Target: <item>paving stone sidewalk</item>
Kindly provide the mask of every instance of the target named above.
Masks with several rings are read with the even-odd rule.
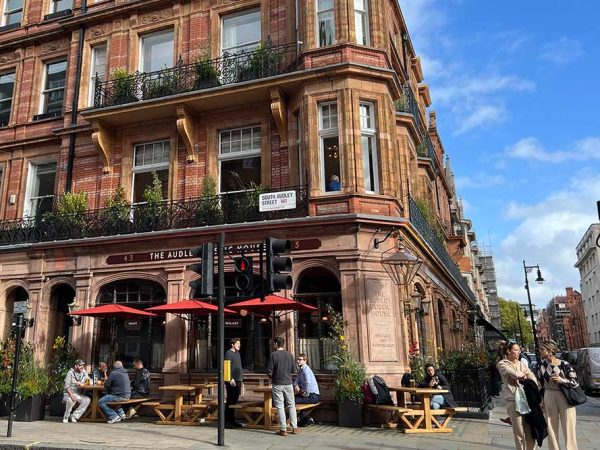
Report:
[[[395,430],[372,428],[353,429],[327,425],[314,425],[303,429],[300,435],[277,436],[272,432],[253,430],[225,430],[226,448],[255,450],[304,449],[422,449],[471,450],[487,448],[508,449],[514,448],[511,428],[500,422],[498,418],[506,416],[506,409],[499,404],[492,412],[490,420],[474,419],[456,419],[452,421],[453,434],[427,434],[407,435]],[[217,431],[215,424],[204,424],[198,427],[164,426],[155,425],[148,419],[137,419],[111,425],[103,423],[93,424],[86,423],[64,424],[57,418],[49,418],[43,421],[29,423],[15,422],[13,426],[13,438],[6,438],[7,420],[0,420],[0,449],[79,449],[83,450],[116,449],[216,449]],[[600,398],[591,398],[589,402],[578,409],[578,441],[580,450],[600,449]],[[546,442],[542,448],[548,448]]]

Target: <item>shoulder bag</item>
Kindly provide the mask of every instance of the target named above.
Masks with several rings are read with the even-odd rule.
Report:
[[[558,384],[565,397],[570,406],[575,406],[583,404],[587,402],[587,397],[585,393],[579,385],[571,386],[572,385]],[[566,377],[566,369],[563,362],[561,367],[565,373]]]

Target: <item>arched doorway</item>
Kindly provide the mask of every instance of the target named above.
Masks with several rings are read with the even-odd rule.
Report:
[[[95,319],[94,362],[105,361],[110,363],[120,359],[127,368],[131,368],[134,358],[141,358],[148,369],[156,371],[162,369],[164,362],[164,348],[165,322],[163,317],[137,318],[117,318]],[[97,305],[112,303],[124,304],[139,309],[144,309],[166,303],[166,294],[164,289],[160,284],[153,281],[138,279],[128,279],[114,282],[102,287],[99,292]]]
[[[319,267],[313,267],[305,270],[301,273],[296,284],[296,299],[302,302],[318,308],[318,310],[310,313],[298,313],[297,328],[297,353],[306,353],[313,370],[324,371],[333,369],[331,357],[335,352],[334,344],[328,340],[329,326],[327,312],[327,305],[331,305],[335,311],[342,313],[341,288],[338,278],[328,269]]]
[[[51,292],[49,301],[47,342],[51,345],[58,336],[64,336],[67,342],[71,342],[71,338],[73,322],[73,318],[67,315],[70,312],[69,305],[73,305],[75,301],[75,291],[72,286],[65,284],[61,284],[54,287]]]
[[[7,293],[6,297],[5,302],[2,306],[0,312],[3,316],[1,333],[2,333],[1,337],[3,341],[10,336],[10,332],[12,324],[13,315],[14,307],[14,303],[18,301],[27,301],[29,298],[28,292],[24,288],[19,286]]]

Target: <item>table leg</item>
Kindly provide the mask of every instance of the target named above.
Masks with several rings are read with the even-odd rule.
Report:
[[[202,401],[203,394],[202,393],[202,389],[197,389],[195,393],[194,402],[196,404],[200,404]]]
[[[91,420],[95,421],[98,415],[98,411],[99,405],[98,406],[99,396],[99,391],[95,389],[95,390],[92,391]]]
[[[183,394],[180,392],[176,392],[175,394],[174,411],[174,421],[179,422],[181,421],[182,412],[183,398]]]
[[[428,394],[422,394],[421,397],[423,403],[424,413],[425,429],[429,431],[430,430],[432,430],[431,410],[430,401],[430,395]]]
[[[264,412],[264,419],[265,429],[270,430],[272,425],[271,413],[272,405],[272,391],[269,391],[264,393],[264,406],[263,404]]]

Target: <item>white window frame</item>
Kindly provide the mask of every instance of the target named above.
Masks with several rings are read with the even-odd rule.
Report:
[[[355,24],[355,31],[357,43],[360,45],[370,46],[370,37],[369,14],[369,0],[354,0]],[[362,42],[359,38],[358,31],[358,26],[359,22],[361,26],[363,35],[362,38]],[[362,4],[362,9],[357,7],[357,3]]]
[[[134,202],[135,186],[136,174],[147,173],[155,171],[167,170],[168,174],[168,178],[170,178],[170,163],[173,149],[171,147],[171,143],[169,139],[163,139],[154,141],[139,143],[134,145],[132,161],[131,197],[131,205],[139,205],[147,203],[143,201],[138,202]],[[164,145],[167,144],[169,148],[169,156],[166,162],[164,161],[159,163],[145,164],[136,167],[136,157],[138,148],[148,145],[153,145],[155,144],[163,144],[163,152],[164,150]]]
[[[230,54],[237,54],[244,50],[246,52],[254,50],[260,46],[262,33],[261,24],[260,9],[252,9],[221,16],[221,25],[220,42],[221,54],[227,53]],[[240,43],[230,47],[224,47],[225,27],[227,21],[231,19],[235,19],[243,16],[257,14],[258,14],[258,40]]]
[[[261,157],[261,167],[262,165],[262,130],[260,125],[253,125],[249,126],[241,127],[219,130],[219,137],[218,176],[218,181],[217,179],[219,193],[225,193],[229,194],[237,192],[244,192],[248,190],[227,191],[222,192],[221,187],[222,167],[221,163],[224,161]],[[241,149],[243,138],[240,142],[240,150],[233,153],[223,154],[222,151],[222,141],[224,133],[229,133],[238,132],[243,133],[243,130],[251,130],[251,136],[250,140],[252,141],[257,138],[254,135],[255,130],[258,129],[260,136],[259,146],[256,148],[254,147],[248,150]]]
[[[9,118],[7,124],[3,125],[0,124],[0,126],[6,126],[10,124],[10,119],[11,119],[14,97],[15,93],[16,81],[16,72],[12,72],[0,73],[0,77],[6,76],[12,78],[13,82],[13,87],[12,96],[9,98],[4,99],[0,99],[1,104],[2,103],[6,102],[10,102],[10,107]]]
[[[363,166],[363,178],[365,185],[365,189],[366,193],[379,194],[379,164],[377,140],[376,117],[375,105],[373,102],[361,101],[359,104],[359,118],[361,126],[361,142]],[[366,167],[365,162],[369,162],[368,154],[364,152],[369,150],[362,147],[363,137],[368,139],[371,143],[370,149],[371,151],[371,160],[372,167]],[[370,189],[371,186],[367,186],[367,168],[370,174],[372,171],[372,185],[375,189]],[[362,112],[363,108],[366,108],[368,115],[363,117]],[[365,123],[366,120],[370,123]]]
[[[319,145],[320,172],[321,178],[321,187],[322,193],[327,195],[332,194],[338,194],[342,191],[327,191],[326,186],[329,181],[326,179],[325,166],[325,159],[324,154],[325,150],[324,145],[325,138],[338,137],[338,161],[340,173],[336,175],[340,178],[340,185],[343,189],[343,182],[341,174],[341,156],[339,133],[339,124],[340,116],[337,101],[326,101],[318,104],[318,123]],[[324,128],[323,123],[323,110],[325,106],[329,106],[334,104],[336,107],[336,126],[332,127]],[[329,120],[331,120],[332,115],[330,115]]]
[[[66,10],[71,9],[73,8],[73,4],[71,3],[70,7],[69,7],[62,9],[57,9],[57,4],[59,0],[50,0],[50,8],[49,13],[51,14],[62,11]]]
[[[23,18],[23,14],[24,4],[25,0],[23,0],[21,7],[10,11],[8,11],[8,0],[5,0],[4,3],[2,10],[2,19],[0,23],[0,26],[4,26],[8,25],[8,16],[14,14],[18,12],[22,13],[21,14],[20,20],[16,23],[22,23]]]
[[[139,72],[147,73],[144,69],[145,62],[144,53],[145,40],[154,37],[161,35],[165,35],[170,34],[172,39],[172,57],[171,66],[166,68],[172,68],[175,64],[175,33],[173,28],[169,28],[153,32],[151,32],[140,35],[140,42],[139,65]],[[161,70],[165,68],[162,67],[156,70]]]
[[[90,71],[89,84],[89,91],[88,106],[94,106],[95,86],[95,79],[97,71],[96,68],[97,57],[98,52],[102,49],[104,50],[104,58],[105,60],[103,73],[98,73],[101,82],[106,80],[107,54],[107,45],[108,44],[104,43],[91,47]]]
[[[47,102],[47,93],[54,91],[64,90],[66,94],[66,85],[68,70],[68,64],[67,59],[60,59],[58,60],[45,62],[42,80],[41,98],[39,110],[38,114],[43,114],[47,112],[46,110]],[[58,88],[47,89],[46,87],[48,75],[48,67],[53,64],[57,64],[62,62],[67,63],[65,70],[65,83],[62,87]],[[67,96],[63,95],[63,101],[62,110],[64,111],[66,97]]]
[[[332,6],[330,9],[319,10],[319,0],[315,0],[316,16],[316,47],[322,47],[336,44],[336,27],[335,4],[335,0],[331,0]],[[321,45],[320,40],[319,30],[322,16],[326,16],[328,15],[332,15],[333,33],[333,39],[331,44],[325,44]]]
[[[40,173],[39,168],[41,165],[55,163],[55,177],[58,169],[56,161],[52,160],[43,160],[41,161],[29,162],[24,206],[23,215],[26,218],[31,218],[36,216],[38,204],[33,205],[33,199],[53,198],[55,194],[42,196],[39,195],[39,177]],[[35,190],[38,194],[32,197],[32,195]],[[56,184],[56,177],[55,182]]]

